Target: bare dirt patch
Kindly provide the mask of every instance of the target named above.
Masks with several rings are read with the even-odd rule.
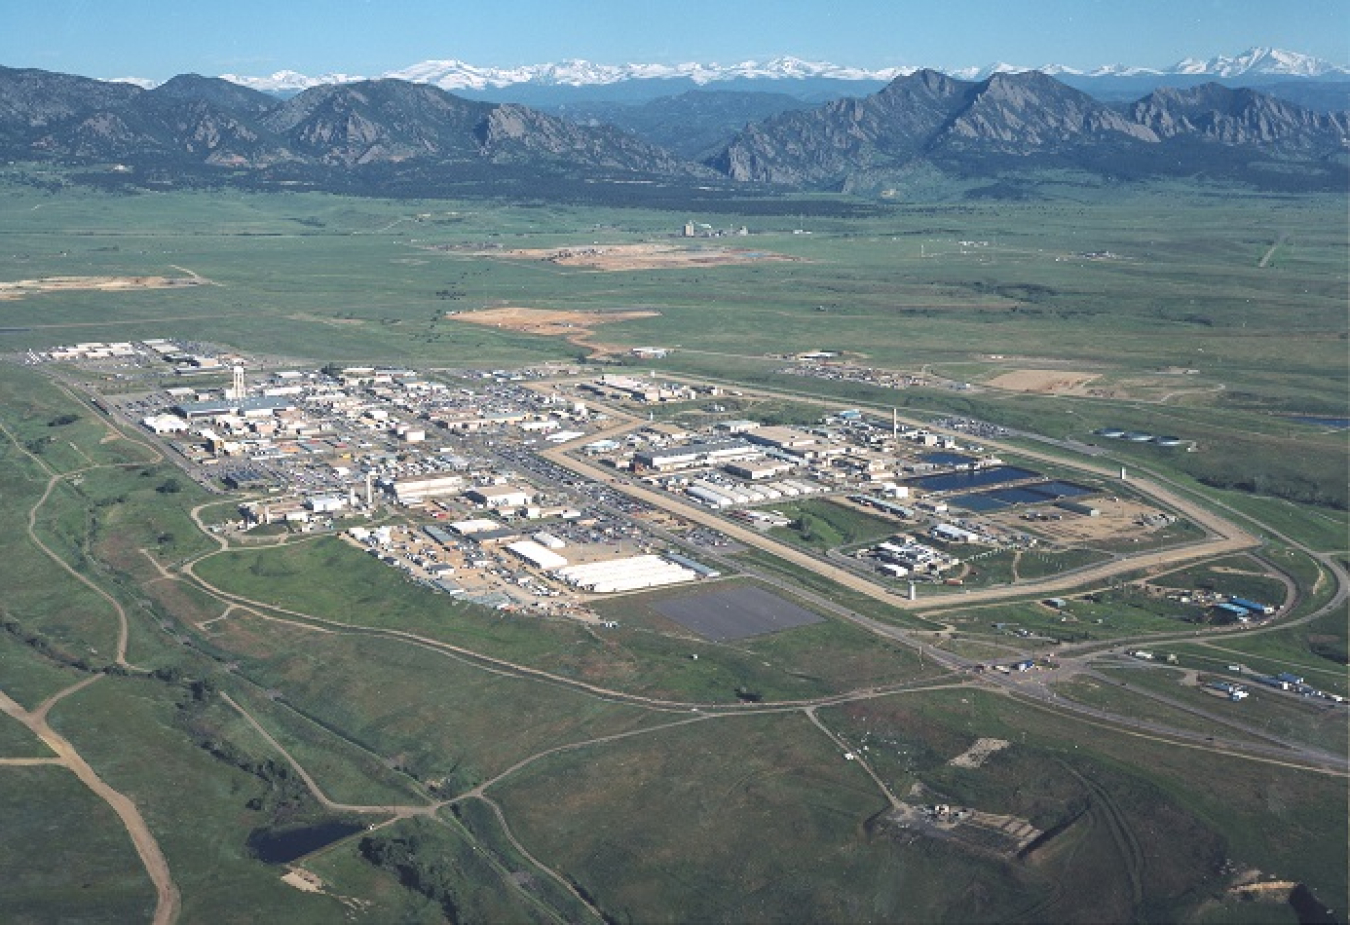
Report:
[[[990,387],[1039,394],[1086,394],[1086,385],[1099,377],[1099,374],[1043,369],[1020,369],[1004,373],[984,383]]]
[[[1126,499],[1099,496],[1084,502],[1099,510],[1099,517],[1090,517],[1064,512],[1061,520],[1043,521],[1030,521],[1022,519],[1023,510],[1003,512],[987,516],[990,521],[1013,530],[1029,533],[1067,546],[1110,540],[1142,539],[1165,526],[1165,522],[1157,519],[1160,513],[1157,509]],[[1038,510],[1047,511],[1054,510],[1048,504]]]
[[[472,251],[471,255],[505,259],[542,261],[561,266],[587,269],[602,272],[695,268],[763,262],[781,262],[798,261],[797,257],[745,248],[689,247],[672,244],[643,243],[635,244],[597,245],[551,248]]]
[[[318,876],[304,869],[298,868],[290,871],[281,878],[283,882],[303,892],[318,893],[324,893],[324,883]]]
[[[992,755],[998,751],[1008,747],[1011,743],[1005,740],[994,738],[982,737],[977,739],[975,743],[963,753],[951,759],[948,763],[952,767],[971,768],[979,768]]]
[[[630,320],[660,316],[658,311],[640,310],[605,312],[592,312],[568,310],[548,310],[513,306],[452,314],[453,320],[504,329],[525,334],[564,337],[571,343],[590,349],[594,355],[621,351],[626,348],[610,345],[592,342],[595,329],[602,325]]]
[[[206,278],[193,274],[184,277],[154,276],[84,276],[52,277],[6,282],[0,282],[0,301],[11,301],[46,292],[79,291],[116,291],[191,287],[211,283]]]

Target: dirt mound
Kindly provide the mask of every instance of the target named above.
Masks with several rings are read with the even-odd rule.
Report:
[[[603,312],[592,312],[568,310],[552,310],[512,306],[452,314],[452,320],[500,328],[526,334],[565,337],[571,343],[588,348],[594,356],[626,349],[615,345],[595,343],[591,339],[599,326],[622,321],[659,316],[658,311],[642,310]]]

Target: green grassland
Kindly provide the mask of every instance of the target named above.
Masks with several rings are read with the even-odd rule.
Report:
[[[1114,639],[1138,634],[1185,630],[1191,626],[1187,621],[1197,619],[1203,613],[1199,608],[1177,604],[1127,589],[1098,592],[1095,600],[1071,598],[1065,607],[1056,609],[1039,602],[1028,602],[986,605],[943,614],[943,618],[967,635],[1006,636],[1018,629],[1065,642]]]
[[[534,752],[580,740],[627,731],[660,720],[661,716],[636,707],[609,703],[552,685],[470,666],[458,660],[404,642],[323,634],[266,625],[266,620],[233,620],[214,644],[229,651],[240,664],[240,671],[264,689],[277,691],[292,709],[422,782],[432,782],[451,795],[488,778]]]
[[[183,895],[183,919],[240,922],[283,916],[292,921],[326,922],[341,914],[341,905],[327,897],[301,893],[279,882],[277,870],[253,858],[246,844],[251,832],[280,820],[311,817],[316,811],[297,789],[278,786],[194,746],[179,723],[181,689],[150,681],[122,680],[98,683],[62,701],[52,713],[51,722],[96,769],[106,782],[135,801],[160,844]],[[265,743],[254,741],[248,745],[264,755]]]
[[[3,768],[4,786],[0,788],[0,871],[0,917],[9,922],[76,921],[94,923],[113,923],[150,920],[155,904],[154,891],[129,838],[121,828],[112,810],[85,788],[69,770],[57,767]]]
[[[1052,688],[1060,696],[1090,706],[1115,712],[1148,717],[1171,728],[1230,740],[1261,742],[1268,740],[1250,734],[1211,715],[1198,715],[1191,711],[1161,703],[1143,693],[1128,689],[1118,679],[1107,682],[1092,677],[1074,677],[1052,682]],[[1231,719],[1233,712],[1241,709],[1241,705],[1207,695],[1198,706],[1204,707],[1209,714],[1227,712]],[[1177,684],[1175,673],[1168,675],[1174,688]],[[1128,675],[1128,683],[1134,684],[1137,673]],[[1168,687],[1164,692],[1170,696],[1174,691]]]
[[[4,676],[0,689],[25,708],[30,710],[52,695],[72,686],[88,676],[27,641],[32,635],[19,624],[17,633],[7,630],[0,633],[0,675]]]
[[[393,911],[400,922],[440,923],[445,921],[542,923],[554,920],[551,907],[534,900],[528,884],[497,863],[461,826],[422,819],[407,819],[353,842],[350,846],[330,852],[307,865],[327,881],[340,883],[345,890],[355,886],[359,895],[376,895],[386,898],[381,910],[356,909],[355,921],[381,922]],[[381,857],[385,866],[376,866],[368,857]]]
[[[17,720],[5,714],[0,714],[0,758],[26,758],[55,757],[50,748]]]
[[[1030,903],[1015,874],[980,858],[971,859],[972,876],[985,886],[977,894],[953,895],[935,881],[947,852],[902,852],[882,838],[868,838],[865,822],[886,807],[885,799],[857,766],[846,762],[829,740],[800,716],[718,719],[623,743],[603,751],[565,754],[535,765],[492,791],[512,820],[515,832],[545,858],[568,869],[607,915],[619,921],[850,921],[874,916],[884,920],[922,919],[940,898],[953,918],[987,918]],[[863,892],[849,885],[865,882],[873,885]]]
[[[1111,732],[1095,724],[1065,720],[1051,711],[977,691],[945,691],[917,696],[901,695],[821,711],[851,744],[860,745],[862,733],[897,743],[897,761],[920,776],[930,767],[931,786],[954,800],[967,800],[979,808],[1027,815],[1034,822],[1053,822],[1067,813],[1066,795],[1055,796],[1056,781],[1064,781],[1066,766],[1094,783],[1088,802],[1114,808],[1126,830],[1125,845],[1133,841],[1143,852],[1144,895],[1150,896],[1149,880],[1159,891],[1144,902],[1163,920],[1177,920],[1186,904],[1204,902],[1218,856],[1307,883],[1319,897],[1337,909],[1346,902],[1346,845],[1339,827],[1319,824],[1318,817],[1344,819],[1347,793],[1338,779],[1241,759],[1206,757],[1189,749],[1170,747],[1141,736]],[[1102,902],[1118,901],[1122,871],[1133,863],[1117,849],[1110,858],[1100,858],[1069,882],[1101,884]],[[938,765],[968,747],[978,735],[998,737],[1014,744],[974,771]],[[1022,749],[1031,749],[1037,770],[1008,771]],[[1057,856],[1060,864],[1075,865],[1070,849]],[[1181,871],[1192,870],[1188,886]],[[1080,902],[1098,899],[1077,895]],[[1044,918],[1058,918],[1050,909]]]
[[[1255,733],[1263,733],[1315,746],[1334,754],[1344,754],[1350,746],[1345,706],[1322,700],[1302,700],[1285,697],[1273,691],[1252,684],[1252,694],[1246,699],[1235,703],[1197,686],[1181,684],[1179,678],[1173,673],[1132,666],[1098,668],[1104,676],[1162,694],[1194,708],[1232,718],[1234,711],[1240,711],[1243,724]]]
[[[870,915],[886,920],[1079,919],[1176,918],[1222,891],[1221,865],[1228,856],[1305,878],[1333,904],[1344,888],[1344,846],[1324,827],[1314,839],[1260,837],[1269,816],[1291,823],[1345,802],[1334,782],[1239,760],[1225,783],[1194,774],[1182,756],[1157,745],[1046,716],[974,690],[888,697],[820,710],[822,719],[875,766],[894,793],[922,784],[921,801],[944,801],[1022,817],[1056,834],[1029,862],[1006,863],[938,841],[890,836],[873,818],[886,804],[856,766],[800,719],[760,717],[714,720],[612,745],[594,754],[568,753],[537,763],[492,790],[532,850],[573,872],[608,915],[621,921],[652,918],[649,909],[665,910],[669,919],[846,920]],[[986,734],[1015,742],[976,770],[949,767],[949,760]],[[1279,794],[1277,806],[1226,814],[1226,802],[1254,789]],[[954,893],[943,886],[960,876],[980,885]],[[876,885],[865,895],[839,888],[862,880]],[[1056,888],[1055,883],[1097,883],[1093,892]],[[1155,765],[1134,763],[1139,756],[1169,758]]]
[[[845,505],[827,500],[809,500],[771,505],[764,509],[780,513],[794,522],[789,527],[770,529],[770,535],[804,547],[821,551],[879,541],[900,531],[900,525]]]

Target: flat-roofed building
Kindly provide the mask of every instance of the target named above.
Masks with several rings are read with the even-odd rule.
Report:
[[[530,564],[543,571],[552,571],[568,566],[568,560],[561,555],[532,540],[524,540],[509,544],[505,548]]]
[[[694,571],[655,555],[644,555],[564,567],[554,574],[576,587],[596,593],[614,593],[662,586],[695,580],[698,576]]]
[[[481,486],[468,489],[464,493],[467,498],[485,507],[494,508],[522,507],[528,504],[533,496],[533,492],[527,489],[513,486]]]
[[[411,504],[429,498],[457,494],[462,491],[464,481],[463,477],[452,473],[435,473],[398,479],[393,482],[393,491],[398,502],[402,504]]]
[[[746,439],[753,443],[780,449],[801,449],[814,446],[822,442],[814,435],[790,427],[776,426],[768,426],[755,429],[746,433]]]
[[[793,466],[788,462],[767,460],[759,461],[750,460],[727,464],[723,469],[729,474],[738,478],[752,480],[768,479],[792,470]]]

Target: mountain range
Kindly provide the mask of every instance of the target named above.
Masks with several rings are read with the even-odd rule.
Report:
[[[578,184],[612,191],[637,186],[750,191],[789,188],[894,195],[922,176],[1007,187],[1052,170],[1099,178],[1200,177],[1289,189],[1343,188],[1350,120],[1346,113],[1320,113],[1261,92],[1212,83],[1156,90],[1127,104],[1102,101],[1046,73],[1001,71],[973,82],[926,70],[899,75],[874,93],[809,105],[788,96],[700,90],[641,104],[625,130],[594,113],[551,114],[518,104],[469,99],[426,83],[391,78],[319,85],[284,99],[221,78],[181,75],[151,89],[37,70],[0,68],[0,156],[13,161],[50,161],[77,167],[87,176],[122,183],[231,183],[264,188],[311,188],[392,195],[438,195],[475,190],[553,195]]]
[[[609,86],[637,81],[688,81],[697,86],[719,83],[753,81],[781,81],[791,83],[812,80],[886,82],[930,68],[914,67],[864,68],[783,56],[764,61],[751,60],[727,65],[707,63],[605,65],[577,59],[508,68],[484,67],[453,59],[431,60],[376,75],[358,76],[338,73],[310,76],[288,69],[267,76],[221,75],[223,79],[264,92],[288,94],[321,85],[358,82],[378,77],[431,84],[450,91],[485,91],[525,85],[580,88]],[[1234,56],[1218,56],[1208,59],[1186,58],[1164,68],[1117,65],[1105,65],[1085,70],[1054,64],[1023,66],[1001,62],[981,67],[944,69],[949,76],[966,80],[983,80],[997,73],[1016,73],[1034,70],[1062,78],[1198,77],[1218,80],[1286,78],[1350,79],[1350,68],[1282,49],[1256,47]],[[118,79],[151,89],[156,82],[128,76]]]

